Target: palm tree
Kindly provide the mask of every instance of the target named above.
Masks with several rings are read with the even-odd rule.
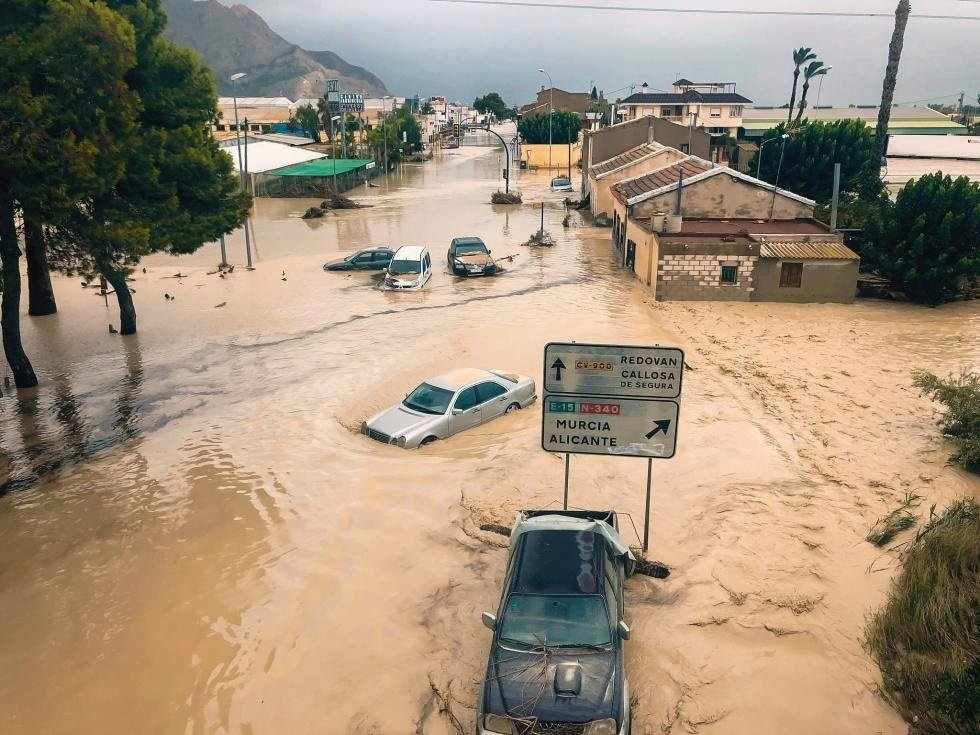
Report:
[[[793,59],[795,66],[793,76],[793,84],[791,98],[789,104],[789,108],[787,124],[791,122],[796,100],[797,86],[802,66],[808,62],[816,59],[817,55],[808,47],[802,47],[793,51]]]
[[[804,82],[795,124],[800,124],[806,107],[807,97],[811,81],[816,77],[825,75],[831,70],[821,61],[817,60],[810,63],[804,71]]]
[[[884,157],[887,149],[888,137],[887,133],[897,80],[898,70],[904,42],[904,36],[911,8],[909,0],[899,0],[895,15],[895,24],[892,38],[889,46],[888,59],[883,84],[883,89],[876,129],[876,144],[880,157]]]

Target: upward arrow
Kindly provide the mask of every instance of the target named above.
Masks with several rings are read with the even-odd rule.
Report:
[[[651,439],[658,433],[662,431],[666,437],[671,424],[670,418],[665,420],[660,420],[655,422],[655,428],[645,435],[647,439]]]
[[[555,379],[561,382],[562,376],[561,370],[563,370],[567,368],[559,356],[553,363],[551,367],[555,370]]]

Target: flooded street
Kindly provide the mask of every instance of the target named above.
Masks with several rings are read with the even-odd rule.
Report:
[[[76,279],[57,278],[58,316],[24,319],[25,340],[42,387],[0,398],[0,731],[7,733],[453,733],[432,697],[432,685],[451,698],[454,713],[470,733],[490,638],[479,612],[496,608],[504,571],[506,538],[479,530],[480,523],[511,524],[516,508],[560,506],[564,462],[540,449],[540,404],[412,452],[375,443],[357,433],[362,419],[400,399],[424,378],[461,366],[504,368],[540,378],[543,345],[562,340],[680,345],[688,356],[677,458],[654,463],[651,555],[672,567],[668,581],[636,576],[627,583],[627,668],[636,705],[633,733],[900,735],[906,726],[874,693],[877,673],[859,645],[866,613],[882,601],[896,557],[863,541],[869,525],[911,492],[921,496],[920,515],[958,495],[980,493],[978,480],[945,464],[949,451],[934,426],[935,407],[911,388],[910,370],[919,366],[941,374],[980,364],[980,304],[967,302],[934,309],[871,301],[848,305],[657,303],[617,266],[607,231],[585,227],[577,213],[564,230],[562,196],[548,192],[549,173],[521,173],[524,206],[490,206],[504,163],[500,149],[465,146],[350,193],[369,208],[332,213],[317,221],[298,218],[313,200],[256,200],[254,224],[255,271],[247,272],[242,237],[227,238],[234,273],[219,279],[217,244],[180,259],[153,257],[133,280],[140,334],[126,340],[106,331],[118,312]],[[574,456],[569,504],[628,512],[641,530],[646,463],[639,459]],[[435,273],[422,292],[381,292],[375,275],[324,272],[320,266],[338,253],[379,244],[429,246]],[[482,236],[496,257],[518,254],[497,278],[465,280],[447,273],[444,254],[452,237]],[[537,229],[541,200],[556,247],[531,250],[520,245]]]

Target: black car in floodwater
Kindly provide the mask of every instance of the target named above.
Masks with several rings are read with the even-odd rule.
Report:
[[[381,270],[387,268],[393,256],[393,251],[387,247],[376,247],[358,251],[346,257],[327,262],[322,266],[325,271]]]
[[[457,275],[466,276],[493,275],[497,273],[498,266],[491,256],[491,252],[482,239],[475,237],[460,237],[452,239],[447,254],[447,261],[452,272]]]
[[[560,733],[564,735],[629,735],[631,718],[623,645],[630,632],[624,620],[624,580],[634,569],[635,560],[619,535],[615,512],[551,511],[522,511],[512,531],[503,594],[496,615],[484,611],[482,620],[493,632],[488,664],[477,709],[477,735],[524,735],[532,733]]]

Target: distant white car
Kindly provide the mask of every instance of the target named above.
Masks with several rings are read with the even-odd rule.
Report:
[[[431,257],[427,248],[421,246],[403,245],[396,250],[385,270],[383,281],[383,288],[390,290],[418,290],[424,287],[432,275]]]
[[[503,414],[529,406],[536,400],[535,385],[533,378],[501,370],[460,369],[426,380],[408,394],[402,402],[371,417],[362,425],[362,433],[377,441],[406,448],[416,448],[486,422]]]
[[[569,177],[562,176],[554,178],[551,182],[551,190],[554,192],[571,192],[575,190]]]

